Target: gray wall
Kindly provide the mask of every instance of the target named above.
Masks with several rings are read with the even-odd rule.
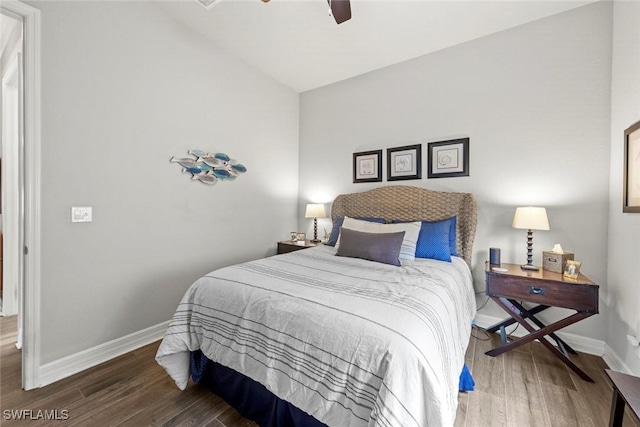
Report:
[[[602,296],[606,298],[607,234],[609,167],[612,7],[610,3],[597,3],[479,39],[323,88],[303,93],[300,102],[300,204],[310,201],[328,202],[340,193],[361,191],[390,183],[352,184],[352,152],[423,143],[423,167],[426,167],[426,142],[470,136],[470,177],[426,180],[426,168],[422,180],[398,182],[437,190],[473,192],[479,205],[478,227],[473,258],[473,269],[476,291],[484,291],[484,265],[490,246],[501,247],[504,262],[522,263],[526,262],[526,231],[510,228],[515,206],[540,205],[547,208],[551,229],[534,234],[534,263],[541,264],[541,252],[559,243],[582,261],[584,273],[603,285]],[[606,309],[603,305],[603,313],[573,326],[568,331],[596,339],[604,339],[606,331]],[[489,304],[482,313],[504,317],[496,306]],[[322,220],[320,227],[328,228],[329,220]],[[482,294],[478,299],[479,305],[486,300]],[[559,309],[551,317],[560,316]]]
[[[535,233],[535,263],[541,263],[540,252],[558,242],[584,262],[583,272],[601,284],[601,314],[571,328],[574,333],[606,341],[628,366],[640,372],[637,354],[625,341],[626,332],[640,334],[638,271],[640,215],[621,214],[622,131],[640,117],[640,52],[638,29],[640,6],[631,2],[599,3],[558,15],[317,90],[298,95],[212,45],[174,21],[149,2],[28,2],[43,11],[43,80],[42,363],[50,362],[167,320],[187,287],[199,276],[221,266],[275,253],[275,242],[297,228],[311,233],[311,223],[298,208],[309,202],[328,202],[340,193],[362,191],[382,184],[352,184],[352,152],[411,144],[428,142],[464,136],[471,137],[471,177],[426,180],[400,182],[432,189],[474,192],[479,204],[479,221],[474,256],[474,275],[477,292],[484,291],[483,267],[489,245],[502,247],[504,261],[525,262],[525,232],[509,227],[515,206],[535,203],[547,207],[552,230]],[[249,172],[237,180],[212,187],[190,182],[169,159],[193,148],[226,152],[248,166]],[[94,206],[94,223],[70,224],[70,206]],[[502,316],[490,303],[482,312]],[[319,228],[330,230],[329,220],[323,219]]]
[[[150,2],[59,2],[29,2],[42,11],[42,286],[41,362],[46,363],[169,320],[187,287],[201,275],[225,265],[275,254],[275,244],[297,226],[298,124],[298,94],[220,50],[176,22]],[[213,187],[190,181],[177,164],[168,163],[171,156],[186,157],[188,149],[227,153],[247,166],[248,172],[233,182],[222,182]],[[71,206],[93,206],[93,223],[70,224]]]
[[[640,2],[614,1],[613,62],[611,132],[611,167],[610,190],[608,278],[610,314],[607,343],[634,373],[640,376],[640,360],[637,348],[632,348],[624,337],[629,333],[640,337],[640,213],[622,213],[623,140],[624,130],[640,119]]]

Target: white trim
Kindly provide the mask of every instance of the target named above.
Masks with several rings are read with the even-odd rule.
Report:
[[[565,342],[576,350],[585,353],[600,356],[605,356],[605,349],[608,347],[604,341],[586,337],[571,333],[558,331],[556,334],[565,341]],[[505,319],[477,313],[475,319],[476,325],[483,328],[487,328],[500,322]],[[521,325],[512,335],[519,337],[525,335],[527,332]],[[507,328],[507,332],[516,327],[514,325]]]
[[[45,386],[122,355],[159,340],[163,337],[171,321],[167,321],[162,323],[114,340],[46,364],[41,367],[40,372],[40,386]]]
[[[624,373],[631,375],[639,375],[640,373],[632,371],[629,367],[613,350],[609,345],[605,344],[605,352],[603,358],[605,362],[612,370]]]
[[[40,185],[41,173],[40,155],[41,141],[41,20],[40,11],[24,3],[13,0],[4,0],[0,5],[3,11],[23,17],[24,57],[24,206],[24,243],[29,249],[29,254],[24,257],[24,282],[23,305],[21,313],[23,320],[22,381],[23,389],[27,390],[37,387],[40,383],[39,377],[40,363],[40,338],[38,332],[40,328],[40,251],[41,189]]]

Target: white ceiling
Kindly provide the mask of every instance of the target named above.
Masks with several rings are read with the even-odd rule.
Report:
[[[212,8],[206,9],[195,0],[159,1],[158,6],[165,10],[200,34],[298,92],[302,92],[349,78],[496,32],[591,3],[595,0],[499,0],[495,1],[423,0],[351,0],[352,19],[338,26],[328,14],[327,0],[271,0],[268,4],[258,0],[217,0]]]

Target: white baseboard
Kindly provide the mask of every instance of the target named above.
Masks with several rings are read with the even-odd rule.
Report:
[[[633,372],[625,362],[605,343],[605,352],[603,356],[604,361],[612,370],[624,373],[631,375],[638,375],[638,372]]]
[[[556,334],[561,338],[569,345],[576,350],[584,353],[605,357],[607,348],[612,353],[614,352],[608,347],[604,341],[586,337],[580,335],[558,331]],[[483,328],[487,328],[500,322],[505,319],[477,313],[475,319],[476,325]],[[521,325],[512,335],[519,337],[525,335],[527,332]],[[507,328],[508,332],[515,328],[515,324]],[[608,363],[606,359],[604,361]]]
[[[39,387],[42,387],[72,375],[105,362],[119,356],[161,339],[169,326],[170,320],[162,323],[114,340],[80,352],[46,364],[40,367],[39,378]]]

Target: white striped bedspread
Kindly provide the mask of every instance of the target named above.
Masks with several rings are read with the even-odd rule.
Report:
[[[450,426],[454,424],[457,405],[458,384],[476,306],[470,270],[461,258],[454,257],[451,263],[426,259],[405,262],[399,267],[358,259],[335,256],[335,249],[326,245],[227,267],[212,272],[194,282],[181,301],[156,355],[157,362],[164,367],[182,390],[186,387],[189,373],[189,352],[200,349],[206,357],[257,381],[278,397],[285,400],[329,426]]]

